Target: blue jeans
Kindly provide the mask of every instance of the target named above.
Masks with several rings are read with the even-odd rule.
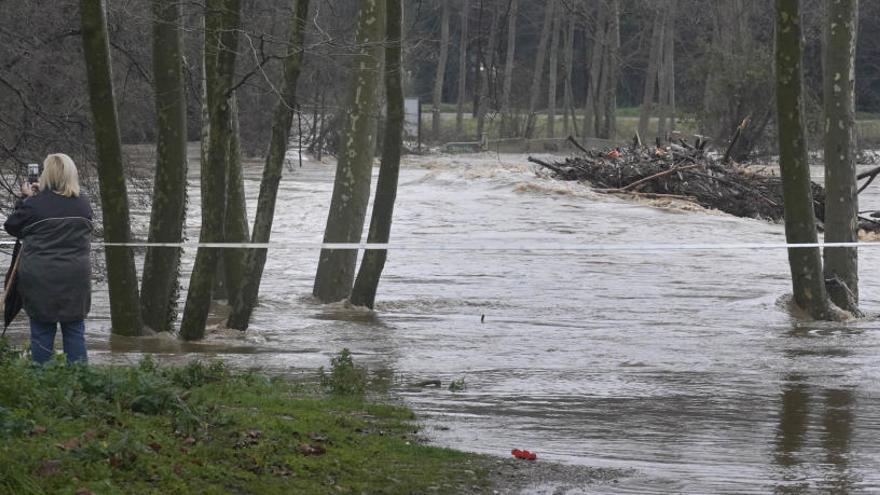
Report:
[[[43,364],[51,360],[54,353],[54,342],[58,323],[54,322],[41,322],[31,319],[30,323],[31,331],[31,352],[33,360],[38,363]],[[69,322],[61,322],[63,347],[68,363],[88,363],[85,339],[85,325],[83,320]]]

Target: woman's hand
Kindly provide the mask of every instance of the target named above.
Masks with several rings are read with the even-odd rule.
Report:
[[[39,192],[39,187],[38,183],[32,183],[24,182],[21,187],[21,192],[24,197],[31,197]]]

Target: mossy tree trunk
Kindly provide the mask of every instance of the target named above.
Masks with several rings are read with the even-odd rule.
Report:
[[[780,154],[780,165],[783,182],[786,239],[788,243],[817,243],[817,235],[805,135],[803,92],[803,71],[802,67],[803,39],[799,0],[776,0],[776,48],[777,114]],[[818,248],[789,248],[788,253],[795,304],[816,319],[833,319],[835,312],[827,295],[823,276],[822,259]]]
[[[291,21],[291,29],[286,57],[284,63],[283,81],[278,103],[273,115],[273,122],[268,153],[264,167],[251,239],[255,243],[266,243],[270,241],[278,190],[282,175],[297,98],[297,85],[301,71],[304,52],[304,43],[309,7],[309,0],[296,0]],[[267,249],[254,249],[249,251],[247,258],[247,267],[242,287],[232,302],[232,310],[226,324],[231,328],[246,330],[258,298],[259,288],[267,256]]]
[[[234,74],[240,17],[240,0],[208,0],[206,4],[206,19],[205,50],[210,123],[208,153],[208,161],[201,163],[202,185],[202,223],[199,242],[206,243],[224,242],[224,224],[226,204],[227,158],[231,136],[231,118],[230,91]],[[198,340],[204,337],[206,323],[211,303],[214,280],[218,266],[219,248],[198,248],[179,334],[186,340]],[[211,70],[212,63],[216,67]]]
[[[377,91],[383,49],[380,41],[385,37],[384,26],[385,0],[360,0],[360,5],[356,38],[359,48],[353,66],[348,108],[344,125],[343,145],[339,156],[332,198],[324,236],[324,243],[357,243],[361,241],[370,192],[373,157],[372,143],[376,120],[373,114],[377,101]],[[350,249],[322,249],[312,294],[323,303],[330,303],[349,298],[354,280],[358,251]]]
[[[825,242],[858,242],[858,191],[855,160],[855,104],[854,100],[855,74],[855,62],[858,10],[858,0],[838,0],[827,3],[824,86],[825,114],[825,135],[824,144],[826,197],[825,220]],[[824,272],[826,278],[838,278],[852,292],[855,302],[858,303],[858,250],[854,248],[826,248],[824,252]],[[845,295],[832,290],[831,295],[834,303],[843,308],[849,307]]]
[[[368,243],[387,243],[389,239],[398,184],[404,122],[404,99],[401,63],[402,25],[402,0],[387,0],[387,16],[385,58],[385,82],[387,106],[387,114],[381,163],[368,237]],[[367,250],[364,254],[361,264],[350,298],[352,304],[373,309],[379,282],[387,257],[387,250]]]
[[[111,69],[111,64],[104,0],[81,0],[81,27],[96,148],[105,238],[107,243],[125,243],[130,241],[129,208]],[[108,247],[105,251],[110,301],[112,333],[122,335],[140,335],[142,331],[137,277],[133,254],[129,247]]]
[[[175,0],[153,0],[153,61],[154,87],[157,116],[157,157],[148,240],[151,243],[177,243],[182,242],[186,208],[187,148],[186,105],[183,71],[182,44],[182,5]],[[144,325],[156,331],[171,332],[176,318],[181,249],[171,247],[147,248],[144,264],[140,304]]]
[[[441,137],[441,108],[446,69],[448,59],[450,32],[449,26],[450,20],[450,9],[449,4],[451,0],[441,0],[442,4],[440,53],[435,76],[435,82],[433,91],[432,118],[432,136],[435,141],[439,141]]]

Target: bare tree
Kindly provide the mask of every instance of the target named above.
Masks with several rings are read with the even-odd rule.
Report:
[[[668,13],[667,1],[655,3],[656,13],[653,19],[653,30],[644,87],[643,98],[638,128],[638,132],[642,139],[648,140],[649,124],[653,113],[655,93],[658,81],[658,73],[664,40],[664,35]]]
[[[240,23],[240,0],[207,0],[206,5],[205,62],[210,125],[208,151],[208,160],[201,163],[202,189],[202,223],[199,242],[206,243],[216,243],[225,241],[223,235],[226,205],[228,151],[231,134],[231,106],[230,102]],[[199,248],[190,281],[180,332],[181,337],[187,340],[198,340],[204,337],[205,327],[210,307],[219,254],[218,248]]]
[[[518,0],[510,0],[510,4],[508,10],[508,15],[506,57],[503,82],[501,108],[501,136],[507,136],[512,132],[511,125],[511,97],[513,76],[513,72],[515,61],[516,37],[518,10]]]
[[[780,154],[780,166],[783,182],[786,239],[789,244],[817,243],[817,236],[803,116],[803,74],[802,70],[803,43],[801,27],[800,0],[776,0],[777,13],[776,23],[777,114]],[[816,319],[835,319],[837,314],[827,295],[823,276],[822,259],[818,248],[789,248],[788,253],[795,304]]]
[[[500,17],[497,11],[497,6],[494,0],[490,0],[490,5],[489,12],[492,17],[487,51],[485,55],[481,53],[482,65],[480,72],[480,93],[478,102],[477,121],[477,138],[481,143],[485,141],[485,121],[491,102],[490,77],[494,72],[497,64],[496,57],[496,45],[500,27]]]
[[[564,83],[563,108],[564,106],[563,121],[563,130],[566,135],[571,135],[569,116],[576,127],[576,120],[577,118],[574,106],[573,86],[572,82],[574,58],[574,45],[577,17],[574,12],[567,12],[568,16],[568,21],[565,36],[564,65],[563,74]],[[573,134],[577,134],[576,128]]]
[[[662,138],[666,137],[667,133],[675,130],[675,74],[674,70],[675,20],[676,4],[675,0],[670,0],[668,7],[670,12],[666,17],[663,46],[661,51],[660,66],[658,70],[659,102],[659,112],[658,135]]]
[[[383,54],[382,44],[378,42],[384,38],[384,22],[385,0],[360,0],[357,34],[358,53],[355,59],[344,133],[346,137],[338,162],[332,198],[323,241],[329,243],[360,243],[370,193],[373,152],[372,146],[375,123],[373,112],[377,102],[378,75]],[[358,254],[356,250],[322,249],[312,294],[323,303],[337,302],[350,297]]]
[[[186,210],[187,154],[186,104],[183,71],[182,34],[182,5],[175,0],[153,0],[153,74],[157,115],[157,155],[148,243],[178,243],[182,241]],[[144,263],[140,305],[144,324],[155,331],[172,332],[176,316],[181,248],[151,248],[147,250]]]
[[[283,82],[273,117],[272,134],[262,178],[251,240],[255,243],[266,243],[270,242],[278,189],[281,179],[297,98],[297,86],[302,68],[307,17],[309,10],[309,0],[294,0],[295,4],[292,16],[288,46],[284,62]],[[246,330],[258,297],[259,288],[267,256],[267,249],[251,249],[248,254],[246,274],[237,298],[232,301],[232,310],[226,324],[231,328]]]
[[[385,80],[387,111],[382,157],[368,236],[368,243],[385,243],[389,241],[398,183],[405,113],[401,64],[402,24],[402,0],[387,0],[387,16],[385,58]],[[357,306],[374,307],[377,289],[387,256],[387,250],[366,250],[350,297],[351,303]]]
[[[456,135],[460,138],[463,134],[463,125],[464,107],[466,99],[467,64],[468,56],[470,5],[470,0],[463,0],[461,15],[461,26],[459,52],[458,94],[457,99],[456,130]]]
[[[617,94],[620,60],[619,54],[620,48],[620,5],[619,0],[611,0],[610,17],[606,39],[608,40],[607,51],[603,72],[605,80],[604,85],[602,110],[604,114],[603,123],[599,137],[606,139],[613,139],[617,132]]]
[[[858,186],[856,177],[855,146],[855,62],[858,14],[858,0],[829,1],[826,25],[824,88],[825,110],[825,135],[824,144],[826,197],[825,206],[825,242],[857,242],[859,225],[858,214]],[[824,273],[826,279],[838,279],[852,293],[854,301],[858,303],[858,250],[854,248],[826,248],[824,252]],[[846,291],[829,291],[833,302],[842,308],[850,309]]]
[[[451,0],[441,0],[442,4],[441,30],[440,53],[435,76],[435,80],[433,94],[432,117],[432,133],[434,141],[439,141],[441,129],[441,107],[445,75],[448,57],[450,34],[449,35],[450,12],[449,4]]]
[[[527,138],[533,137],[535,130],[537,115],[537,109],[541,92],[542,83],[544,79],[544,69],[547,52],[547,48],[553,23],[556,0],[547,0],[545,9],[543,25],[537,50],[534,69],[532,73],[532,80],[529,101],[529,106],[525,134]]]
[[[593,37],[591,50],[587,51],[589,58],[587,62],[588,73],[583,133],[584,138],[596,137],[599,128],[597,123],[600,113],[599,99],[601,92],[600,86],[602,73],[603,61],[606,51],[606,28],[608,15],[606,9],[600,4],[597,9],[592,31]],[[590,32],[589,26],[586,32]]]
[[[555,129],[557,105],[558,73],[559,69],[559,64],[558,60],[559,52],[560,38],[562,34],[562,12],[563,8],[559,7],[554,10],[554,17],[550,49],[548,93],[548,105],[547,134],[549,138],[555,138]]]
[[[230,131],[229,148],[227,152],[226,185],[226,204],[224,224],[224,241],[230,243],[247,243],[249,239],[249,231],[243,175],[238,101],[234,93],[230,99]],[[221,255],[227,304],[232,305],[234,300],[240,297],[239,293],[243,285],[246,269],[247,251],[240,249],[227,249]]]
[[[105,240],[109,243],[126,243],[130,241],[129,207],[112,76],[109,43],[105,13],[105,4],[103,0],[81,0],[81,27],[95,140],[104,224]],[[112,332],[121,335],[140,335],[142,331],[137,277],[133,254],[128,247],[107,246],[105,252],[110,299]]]

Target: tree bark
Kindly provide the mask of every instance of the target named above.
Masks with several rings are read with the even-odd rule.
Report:
[[[432,118],[432,133],[434,141],[439,141],[441,137],[441,107],[445,76],[448,57],[450,32],[449,31],[450,15],[449,0],[442,0],[441,33],[440,51],[433,93]]]
[[[216,243],[224,241],[224,224],[226,204],[228,143],[231,137],[230,121],[231,117],[230,93],[234,72],[240,22],[240,0],[207,0],[206,5],[206,17],[205,50],[210,121],[208,161],[201,164],[202,186],[202,224],[200,234],[200,243]],[[198,340],[204,337],[206,323],[211,303],[212,290],[218,266],[219,248],[199,248],[190,281],[180,332],[181,337],[186,340]],[[215,70],[210,70],[213,63]]]
[[[675,0],[670,0],[666,7],[670,12],[666,15],[660,59],[660,65],[658,69],[658,87],[659,91],[658,106],[658,136],[665,140],[674,125],[673,109],[672,111],[674,88],[673,56],[674,44],[674,32]]]
[[[380,169],[368,237],[368,243],[387,243],[389,240],[398,183],[405,113],[401,63],[402,25],[402,0],[387,0],[387,17],[385,59],[385,80],[387,107],[387,116]],[[351,303],[356,306],[364,306],[373,310],[379,281],[387,258],[387,250],[366,250],[350,297]]]
[[[544,69],[547,52],[547,48],[554,17],[555,0],[547,0],[545,11],[543,24],[535,61],[535,65],[532,74],[528,113],[525,134],[526,139],[534,136],[536,124],[539,99],[541,94],[541,89],[544,78]]]
[[[91,110],[94,130],[105,237],[106,242],[125,243],[130,241],[129,209],[117,115],[115,103],[104,0],[81,0],[81,25]],[[107,247],[105,251],[110,296],[112,333],[133,336],[141,335],[142,327],[136,270],[132,251],[127,247]]]
[[[234,94],[230,99],[230,131],[229,148],[227,158],[227,196],[224,227],[224,237],[226,243],[249,243],[249,230],[241,158],[239,126],[239,116],[237,99]],[[246,269],[248,251],[241,249],[226,249],[222,254],[225,287],[228,304],[232,306],[235,300],[240,297],[239,293],[243,285]]]
[[[154,88],[157,117],[157,157],[148,240],[151,243],[178,243],[182,241],[186,209],[187,151],[186,99],[183,73],[182,42],[182,5],[175,0],[153,0],[153,62]],[[154,331],[171,332],[176,319],[181,248],[147,248],[144,264],[140,304],[143,323]]]
[[[780,154],[780,166],[783,182],[786,239],[788,243],[817,243],[817,237],[806,142],[803,109],[803,71],[802,67],[803,45],[799,0],[776,0],[776,47],[777,113]],[[795,304],[816,319],[833,319],[834,312],[827,296],[824,282],[821,256],[818,248],[789,248],[788,253]]]
[[[666,20],[668,12],[664,7],[666,2],[659,4],[659,8],[654,17],[653,31],[645,80],[643,99],[638,128],[638,132],[643,141],[647,141],[650,121],[653,113],[654,99],[658,81],[658,70],[664,39],[664,35]]]
[[[304,54],[304,43],[309,4],[309,0],[294,0],[295,4],[291,22],[291,28],[287,52],[284,62],[284,77],[279,96],[279,100],[273,115],[273,122],[269,147],[264,167],[251,239],[255,243],[266,243],[270,241],[278,190],[281,179],[297,98],[297,86],[301,71]],[[228,327],[246,331],[258,298],[259,288],[267,256],[267,249],[253,249],[248,252],[247,268],[242,287],[232,305],[232,310],[227,322]]]
[[[508,16],[506,57],[502,90],[501,113],[501,136],[505,137],[511,134],[511,104],[512,80],[513,71],[515,60],[516,35],[518,12],[518,0],[510,0],[510,5],[508,11]]]
[[[459,52],[458,96],[457,101],[456,128],[456,135],[458,139],[463,136],[463,125],[464,109],[466,98],[467,65],[469,34],[470,0],[463,0],[463,4],[461,14],[461,26]]]
[[[377,101],[377,91],[383,48],[380,42],[384,37],[384,22],[385,0],[361,0],[357,33],[359,52],[354,62],[353,79],[349,96],[349,106],[345,123],[344,144],[339,157],[331,204],[324,236],[324,243],[358,243],[361,239],[370,193],[373,151],[370,145],[375,128],[375,119],[371,117]],[[354,280],[358,250],[322,249],[312,295],[322,302],[330,303],[349,298]]]
[[[826,26],[824,88],[825,128],[824,145],[826,201],[825,216],[825,242],[858,242],[858,186],[856,177],[855,150],[855,108],[854,93],[855,81],[856,25],[858,17],[858,0],[840,0],[827,3],[828,10]],[[858,303],[858,250],[854,248],[826,248],[824,252],[824,273],[826,279],[836,277],[846,285]],[[848,307],[847,300],[832,291],[833,302],[843,309]]]
[[[604,104],[602,108],[604,112],[603,126],[599,137],[606,139],[613,139],[617,132],[617,90],[619,74],[620,27],[619,18],[619,0],[611,0],[610,18],[607,37],[608,41],[608,52],[605,58],[606,68],[602,71],[605,75],[604,94]]]
[[[555,131],[557,103],[558,74],[559,66],[558,58],[559,52],[560,37],[562,33],[562,8],[556,8],[554,11],[550,51],[548,93],[548,107],[547,134],[549,138],[555,138]]]

